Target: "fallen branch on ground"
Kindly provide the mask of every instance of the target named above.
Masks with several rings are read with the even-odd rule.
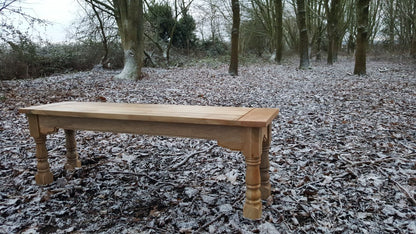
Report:
[[[174,165],[169,169],[171,170],[175,170],[186,163],[188,160],[198,154],[206,152],[207,153],[208,153],[215,147],[217,146],[215,145],[211,146],[208,150],[204,150],[198,151],[188,155],[187,157],[180,162]]]

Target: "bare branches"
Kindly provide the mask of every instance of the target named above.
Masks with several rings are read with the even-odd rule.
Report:
[[[102,1],[96,0],[84,0],[88,3],[92,5],[96,8],[110,15],[115,16],[115,9],[114,5],[110,5],[110,2],[106,3]]]
[[[14,3],[18,1],[19,0],[5,0],[1,3],[0,12],[6,9],[10,9],[8,8]]]

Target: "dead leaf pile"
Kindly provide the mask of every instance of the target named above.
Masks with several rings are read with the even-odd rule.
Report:
[[[279,66],[271,64],[242,66],[238,77],[228,76],[226,65],[215,68],[205,66],[168,69],[146,69],[147,77],[140,82],[113,79],[115,72],[97,70],[30,80],[0,81],[0,233],[33,232],[65,232],[178,233],[205,232],[209,233],[344,232],[380,233],[385,232],[416,233],[416,65],[410,62],[369,61],[368,76],[351,76],[353,61],[345,60],[333,66],[318,64],[306,71],[296,70],[296,62]],[[39,104],[71,100],[131,103],[151,103],[224,106],[280,107],[280,114],[273,124],[273,141],[270,149],[272,197],[263,203],[262,220],[252,221],[242,218],[245,185],[244,181],[245,173],[244,158],[240,153],[227,150],[218,146],[215,141],[81,131],[77,133],[78,150],[83,166],[73,172],[64,171],[65,138],[62,130],[48,137],[47,146],[55,182],[48,186],[38,186],[33,182],[36,171],[35,144],[29,133],[26,117],[18,113],[18,108]]]

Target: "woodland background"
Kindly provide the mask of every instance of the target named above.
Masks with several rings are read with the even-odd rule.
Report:
[[[67,43],[52,43],[30,34],[13,24],[19,18],[29,23],[30,27],[35,28],[48,23],[25,13],[17,4],[25,1],[11,0],[2,0],[0,4],[1,29],[0,34],[0,79],[14,79],[42,77],[57,73],[88,70],[99,64],[105,68],[118,69],[123,67],[123,54],[116,22],[113,14],[99,4],[106,1],[89,0],[78,1],[85,11],[85,16],[74,23]],[[225,62],[230,61],[230,43],[233,17],[231,1],[207,0],[180,0],[162,1],[148,0],[143,2],[144,34],[144,65],[150,67],[164,67],[181,66],[203,60],[217,60]],[[237,2],[240,9],[239,52],[240,60],[252,62],[260,61],[265,58],[275,60],[277,64],[291,55],[298,54],[301,38],[298,23],[299,2],[292,0],[254,0]],[[307,37],[307,56],[312,61],[327,60],[329,65],[337,61],[339,55],[353,55],[356,43],[357,27],[357,0],[351,0],[309,0],[304,2],[305,18]],[[380,57],[390,57],[394,55],[416,57],[416,3],[412,0],[369,0],[368,23],[365,31],[368,38],[368,52],[372,55]]]

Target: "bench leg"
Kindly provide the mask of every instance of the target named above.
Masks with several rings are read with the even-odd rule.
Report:
[[[48,155],[46,147],[46,135],[41,134],[34,138],[36,143],[36,147],[37,169],[37,173],[35,176],[35,180],[38,185],[44,185],[49,184],[53,182],[53,175],[50,171],[50,169],[48,161]]]
[[[261,148],[262,140],[259,129],[252,129],[249,134],[249,139],[246,139],[245,146],[243,150],[243,153],[245,157],[246,167],[246,198],[243,210],[243,216],[250,219],[260,219],[262,214],[261,193],[260,189],[261,185],[260,170],[261,158]]]
[[[246,198],[243,210],[243,216],[250,219],[257,219],[261,218],[262,208],[261,202],[260,181],[260,170],[259,172],[260,159],[246,159]]]
[[[269,125],[268,130],[268,135],[267,139],[264,139],[262,145],[262,151],[260,168],[261,182],[261,188],[260,186],[261,193],[261,197],[264,201],[265,200],[271,195],[271,189],[269,169],[270,169],[269,156],[269,151],[271,140],[271,128]]]
[[[67,154],[66,152],[67,161],[65,165],[65,169],[68,170],[72,170],[78,167],[78,168],[81,167],[81,162],[79,159],[78,152],[77,154],[76,148],[75,131],[73,130],[63,130],[65,131],[66,141],[66,146]]]

